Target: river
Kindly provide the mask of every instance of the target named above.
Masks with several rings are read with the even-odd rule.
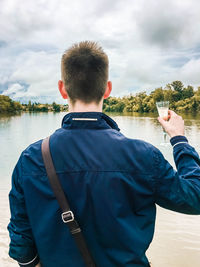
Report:
[[[8,253],[8,248],[9,240],[8,233],[6,228],[10,217],[8,199],[8,195],[10,188],[12,171],[22,151],[30,144],[51,134],[60,126],[64,113],[24,113],[17,116],[0,116],[0,266],[7,267],[18,266],[14,261],[9,258]],[[157,207],[156,229],[153,241],[147,253],[149,259],[152,263],[153,267],[200,267],[200,216],[195,216],[185,215],[173,212]],[[122,133],[128,137],[133,138],[142,139],[153,144],[161,150],[167,160],[175,167],[173,160],[172,149],[170,145],[161,145],[163,138],[162,129],[154,115],[122,114],[113,113],[108,115],[112,117],[117,123]],[[195,147],[198,153],[200,153],[200,115],[184,115],[185,123],[185,131],[191,145]]]

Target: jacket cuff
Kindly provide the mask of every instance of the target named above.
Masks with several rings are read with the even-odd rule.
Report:
[[[35,267],[39,262],[39,258],[37,254],[33,259],[28,262],[18,262],[19,266],[22,267]]]
[[[177,135],[179,136],[175,136],[170,139],[170,142],[173,147],[179,144],[186,143],[188,143],[188,141],[186,137],[185,136]]]

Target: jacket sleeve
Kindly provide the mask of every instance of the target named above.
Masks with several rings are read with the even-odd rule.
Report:
[[[22,156],[21,156],[13,172],[12,179],[12,187],[9,196],[10,207],[11,217],[10,222],[8,226],[8,230],[10,235],[10,240],[9,256],[18,261],[19,266],[28,267],[33,267],[39,262],[39,258],[37,254],[37,251],[32,234],[31,227],[29,223],[29,220],[27,216],[25,202],[22,188],[21,184],[22,178]]]
[[[159,150],[154,150],[154,161],[156,174],[155,177],[155,193],[156,203],[161,207],[182,213],[189,214],[200,214],[200,159],[198,154],[193,147],[188,144],[186,137],[182,136],[176,136],[170,140],[173,147],[173,151],[175,163],[177,168],[176,172],[169,163],[165,160],[163,156]]]

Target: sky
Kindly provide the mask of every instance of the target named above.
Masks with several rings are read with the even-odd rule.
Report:
[[[60,78],[60,59],[65,50],[75,43],[86,40],[97,41],[103,48],[109,58],[109,78],[113,84],[112,96],[120,97],[142,91],[149,92],[159,87],[163,87],[175,80],[181,80],[186,86],[191,84],[195,88],[200,85],[200,0],[92,0],[75,0],[71,1],[65,0],[0,0],[0,94],[9,95],[12,99],[24,102],[30,100],[43,103],[55,101],[59,103],[64,103],[57,89],[57,83]]]

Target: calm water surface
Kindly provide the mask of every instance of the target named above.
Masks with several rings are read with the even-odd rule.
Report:
[[[19,266],[9,258],[7,253],[9,241],[8,234],[6,229],[10,216],[8,204],[8,193],[10,189],[11,173],[22,151],[30,144],[51,134],[60,126],[64,113],[35,113],[31,114],[25,113],[19,116],[7,117],[0,117],[0,266],[5,267]],[[154,267],[200,267],[200,216],[192,216],[175,213],[158,207],[157,212],[156,228],[154,238],[147,254]],[[162,129],[154,116],[133,114],[132,115],[122,114],[108,114],[117,122],[122,133],[128,137],[142,139],[151,143],[160,149],[168,161],[174,166],[172,151],[171,146],[159,146],[163,141]],[[200,154],[200,115],[190,116],[185,115],[186,135],[188,137],[190,144],[194,146]]]

